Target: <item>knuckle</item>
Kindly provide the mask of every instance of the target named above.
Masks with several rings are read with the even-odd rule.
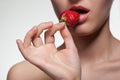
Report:
[[[43,31],[44,30],[48,27],[47,26],[45,22],[43,23],[41,23],[38,27],[39,34],[41,34]]]
[[[42,24],[41,22],[38,26],[38,30],[39,28],[40,30],[44,28],[45,26],[45,22],[44,22]]]
[[[41,23],[37,26],[45,26],[46,23],[44,21],[43,23]]]

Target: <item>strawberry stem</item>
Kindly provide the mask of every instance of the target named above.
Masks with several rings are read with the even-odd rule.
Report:
[[[63,16],[60,20],[60,22],[67,22],[67,19],[64,17]]]

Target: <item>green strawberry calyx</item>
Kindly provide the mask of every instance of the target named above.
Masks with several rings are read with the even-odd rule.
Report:
[[[64,17],[63,17],[58,21],[63,22],[67,22],[67,19]]]

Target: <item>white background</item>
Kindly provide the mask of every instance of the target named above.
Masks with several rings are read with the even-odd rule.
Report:
[[[52,7],[50,0],[0,0],[0,80],[6,80],[7,73],[11,66],[18,62],[22,61],[23,59],[23,58],[20,53],[17,47],[16,43],[16,39],[20,38],[20,39],[24,40],[23,39],[27,31],[33,26],[38,24],[42,22],[49,21],[53,21],[55,24],[57,21],[57,19]],[[111,27],[110,27],[113,34],[116,38],[120,39],[120,4],[120,0],[115,0],[114,4],[112,8],[111,15]],[[57,36],[56,45],[59,46],[62,42],[62,41],[61,37],[57,37],[60,36],[58,32],[56,35]]]

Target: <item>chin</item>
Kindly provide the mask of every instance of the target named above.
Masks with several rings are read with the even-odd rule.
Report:
[[[87,26],[83,25],[85,26],[81,25],[80,26],[76,26],[76,28],[73,28],[75,29],[71,31],[71,34],[74,36],[82,37],[86,37],[87,35],[87,37],[92,35],[95,34],[96,30],[96,28],[91,27],[93,26],[89,26],[85,25]]]
[[[77,31],[73,33],[73,36],[81,37],[90,36],[92,34],[88,32],[79,32]]]

